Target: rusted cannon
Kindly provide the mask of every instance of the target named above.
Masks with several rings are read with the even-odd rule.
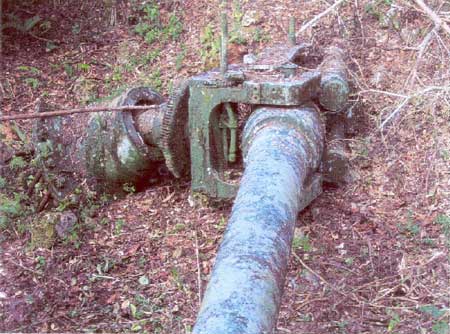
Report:
[[[322,63],[317,70],[302,71],[300,65],[308,57],[309,45],[296,43],[294,24],[291,20],[289,32],[289,43],[264,50],[259,56],[247,56],[247,64],[227,65],[226,43],[227,39],[226,17],[222,15],[222,63],[220,68],[194,77],[178,87],[167,102],[151,89],[142,87],[130,90],[114,101],[112,105],[149,105],[148,111],[97,114],[89,119],[85,130],[70,148],[73,163],[93,185],[114,191],[124,184],[141,182],[163,165],[176,177],[191,174],[193,192],[201,192],[215,199],[231,199],[236,196],[230,220],[219,250],[193,333],[198,334],[253,334],[272,333],[276,325],[297,214],[322,192],[322,179],[340,182],[346,167],[345,154],[340,151],[336,159],[336,147],[325,143],[326,118],[320,110],[339,113],[345,110],[349,92],[343,51],[335,47],[328,48]],[[243,164],[242,177],[234,181],[230,176]],[[328,126],[332,133],[343,135],[340,127]]]

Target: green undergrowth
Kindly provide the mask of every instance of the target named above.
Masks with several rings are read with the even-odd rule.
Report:
[[[174,42],[179,38],[183,31],[183,26],[180,15],[177,13],[170,13],[165,23],[163,21],[160,8],[158,4],[153,2],[142,5],[140,9],[144,14],[139,19],[139,23],[134,28],[135,33],[143,38],[146,43],[150,45],[157,41],[165,43],[166,42]]]
[[[77,186],[60,198],[52,193],[52,189],[62,189],[65,180],[63,176],[46,168],[46,163],[51,163],[56,148],[47,142],[42,142],[32,148],[32,138],[15,125],[16,139],[5,138],[5,127],[0,127],[0,138],[4,149],[12,154],[3,170],[0,179],[0,233],[2,240],[11,236],[27,237],[29,249],[42,247],[49,248],[59,241],[64,245],[79,248],[82,240],[80,234],[84,231],[86,223],[94,217],[100,207],[107,204],[110,200],[108,196],[96,193],[86,188],[81,184]],[[64,237],[57,238],[55,229],[56,223],[61,215],[73,214],[76,218],[76,223],[68,229]]]

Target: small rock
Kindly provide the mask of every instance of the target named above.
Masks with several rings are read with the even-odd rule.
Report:
[[[65,212],[47,212],[38,216],[33,220],[31,228],[31,243],[33,248],[51,248],[55,243],[58,237],[63,239],[67,237],[74,227],[77,222],[77,218],[75,214],[69,210]]]
[[[419,36],[421,31],[421,29],[417,28],[403,27],[400,32],[400,35],[401,37],[405,42],[408,46],[413,45],[415,45],[414,44]]]
[[[140,46],[138,42],[133,40],[125,40],[119,44],[117,53],[116,57],[118,65],[124,65],[129,63],[130,61],[131,56],[132,56],[138,51],[139,51]]]
[[[383,89],[387,85],[389,78],[388,73],[384,65],[379,65],[375,70],[370,80],[370,82],[375,88],[379,89]]]
[[[320,281],[317,276],[313,274],[307,270],[304,270],[301,275],[303,279],[304,279],[310,283],[315,288],[321,287],[320,286]]]
[[[242,19],[242,26],[245,27],[258,24],[261,20],[261,16],[260,15],[257,11],[253,10],[248,10],[244,15]]]
[[[254,54],[251,53],[249,54],[244,55],[243,60],[244,64],[249,65],[254,64],[256,62],[257,58]]]
[[[57,233],[59,237],[63,239],[67,238],[69,234],[73,229],[75,225],[77,222],[77,217],[73,212],[69,211],[60,214],[60,217],[55,227]]]
[[[13,151],[4,143],[0,141],[0,165],[2,165],[6,164],[6,162],[10,160],[14,155]]]
[[[98,93],[98,85],[96,81],[92,79],[87,78],[83,76],[79,76],[75,81],[73,90],[76,98],[79,102],[85,103],[97,97]]]
[[[179,247],[175,249],[172,255],[172,257],[176,259],[181,257],[183,254],[183,248],[181,247]]]

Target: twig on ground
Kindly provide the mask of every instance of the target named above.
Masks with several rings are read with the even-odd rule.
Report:
[[[360,15],[359,14],[359,5],[358,0],[356,0],[354,1],[355,5],[355,11],[354,15],[356,16],[359,26],[361,34],[362,41],[362,45],[365,46],[366,42],[366,39],[364,25]]]
[[[42,171],[38,171],[34,176],[34,177],[32,181],[29,186],[27,193],[28,197],[30,197],[33,193],[35,187],[37,183],[38,183],[42,176]]]
[[[28,36],[29,35],[34,38],[39,40],[52,43],[56,43],[56,41],[48,39],[47,39],[43,37],[38,36],[30,32],[28,32]]]
[[[130,111],[143,110],[158,109],[158,106],[152,105],[148,105],[144,106],[134,106],[104,107],[77,108],[73,109],[63,110],[59,110],[47,112],[34,113],[30,114],[24,114],[5,116],[0,116],[0,121],[7,121],[23,119],[29,119],[44,118],[58,116],[63,116],[80,113],[100,112],[105,111]]]
[[[357,93],[359,95],[367,93],[377,93],[386,95],[396,97],[406,98],[409,96],[402,94],[395,93],[393,92],[385,91],[374,89],[368,89],[366,90],[362,90]]]
[[[296,35],[298,36],[302,34],[309,28],[316,24],[320,19],[328,14],[343,2],[345,0],[337,0],[335,3],[324,11],[317,15],[312,19],[303,25],[299,30]]]
[[[380,130],[383,130],[384,126],[395,116],[396,116],[403,107],[411,100],[412,96],[409,96],[405,98],[404,99],[390,115],[382,122],[380,126]]]
[[[403,107],[409,103],[412,98],[420,96],[425,94],[431,91],[450,91],[450,86],[430,86],[414,94],[404,97],[404,99],[396,108],[381,124],[379,128],[381,130],[383,130],[384,126],[394,117],[400,112]]]
[[[439,45],[443,48],[444,48],[447,53],[447,54],[450,59],[450,50],[447,46],[445,42],[443,41],[441,37],[437,32],[438,31],[435,31],[435,35],[438,41]]]
[[[440,28],[436,25],[426,36],[423,40],[419,46],[419,50],[418,54],[416,58],[415,64],[412,71],[411,71],[409,76],[406,81],[406,85],[410,84],[410,86],[413,86],[415,80],[417,75],[417,70],[421,60],[428,46],[435,34],[439,29]]]
[[[21,264],[10,259],[9,258],[9,262],[10,262],[16,266],[19,267],[24,270],[32,273],[36,275],[40,275],[42,274],[36,271],[26,267]]]
[[[199,305],[201,304],[202,298],[202,288],[201,273],[201,269],[199,255],[199,249],[197,233],[194,229],[193,235],[194,233],[195,245],[195,250],[197,269],[197,275],[198,293]]]
[[[51,197],[51,192],[48,190],[47,190],[44,195],[44,196],[38,206],[37,211],[37,212],[41,212],[45,208]]]
[[[314,275],[327,286],[332,290],[346,297],[349,297],[345,293],[337,289],[327,281],[320,275],[309,267],[295,252],[292,252],[293,256],[299,261],[299,263]]]
[[[435,24],[438,28],[442,28],[450,37],[450,27],[432,10],[425,4],[423,0],[414,0],[415,2],[422,10]]]

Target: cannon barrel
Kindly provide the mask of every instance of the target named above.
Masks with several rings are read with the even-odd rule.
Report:
[[[292,108],[260,107],[251,116],[244,130],[243,141],[243,148],[245,159],[245,169],[227,228],[217,256],[211,276],[193,332],[197,334],[253,334],[272,333],[275,326],[284,284],[297,215],[320,191],[320,184],[314,176],[321,160],[324,140],[323,124],[314,107]]]

